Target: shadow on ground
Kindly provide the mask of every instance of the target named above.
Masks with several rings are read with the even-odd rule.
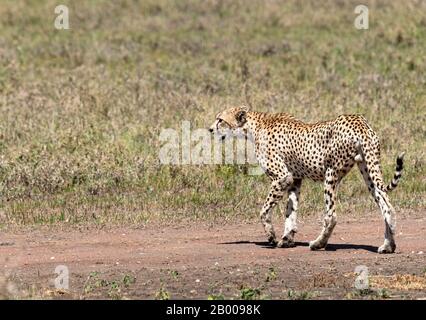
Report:
[[[325,251],[349,250],[363,250],[372,252],[376,253],[379,247],[375,246],[367,245],[349,244],[328,244],[325,249]],[[245,244],[251,244],[255,245],[260,246],[267,249],[280,249],[266,241],[244,241],[223,242],[218,244],[227,245],[232,245]],[[295,242],[295,246],[301,246],[308,247],[310,243],[306,242]],[[286,249],[285,247],[281,249]]]

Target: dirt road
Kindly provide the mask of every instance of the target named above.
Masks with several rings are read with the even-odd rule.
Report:
[[[270,298],[274,299],[289,298],[295,299],[326,298],[426,298],[426,218],[414,218],[398,220],[397,253],[390,255],[380,255],[375,252],[383,240],[383,222],[378,218],[365,221],[339,221],[329,244],[325,250],[313,252],[308,249],[308,241],[316,237],[321,227],[318,221],[312,219],[300,222],[297,237],[297,247],[283,249],[268,247],[260,224],[179,226],[167,227],[150,226],[140,229],[120,229],[78,231],[38,230],[2,233],[0,240],[0,263],[9,280],[9,295],[26,297],[79,298],[129,298],[133,299],[174,298]],[[355,277],[354,270],[359,265],[367,266],[370,279],[370,290],[359,291],[354,288]],[[69,290],[56,290],[54,286],[55,269],[58,265],[65,265],[69,272]]]

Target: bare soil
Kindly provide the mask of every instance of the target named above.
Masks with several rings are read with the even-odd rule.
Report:
[[[365,265],[371,278],[380,278],[379,284],[391,276],[410,275],[421,281],[425,278],[426,266],[426,218],[419,217],[398,219],[397,248],[396,254],[380,255],[376,253],[377,247],[382,244],[384,226],[381,219],[354,220],[348,219],[339,222],[326,249],[314,252],[309,250],[308,241],[316,237],[321,228],[320,222],[310,218],[300,222],[296,248],[273,248],[266,244],[261,224],[215,225],[199,224],[170,227],[148,226],[144,228],[111,228],[107,230],[64,230],[40,229],[21,231],[7,231],[0,236],[0,263],[9,281],[9,295],[13,297],[30,298],[70,298],[87,299],[110,298],[148,299],[161,298],[180,298],[203,299],[217,297],[232,299],[247,297],[276,299],[409,298],[426,298],[426,288],[421,285],[412,286],[408,283],[402,283],[397,287],[373,287],[362,291],[354,289],[355,267]],[[55,268],[59,265],[65,265],[69,271],[69,290],[58,290],[54,288]]]

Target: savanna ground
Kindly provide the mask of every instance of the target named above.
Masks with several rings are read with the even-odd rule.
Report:
[[[425,297],[425,222],[426,166],[425,162],[426,80],[426,1],[365,1],[369,9],[369,30],[357,30],[354,26],[356,1],[150,1],[60,1],[69,6],[71,31],[54,29],[56,1],[5,1],[0,5],[0,254],[2,269],[1,296],[12,298],[183,298],[418,298]],[[312,253],[305,246],[320,230],[319,218],[323,209],[321,184],[304,183],[299,213],[302,226],[299,246],[293,249],[267,249],[257,216],[269,186],[267,177],[247,175],[247,165],[164,165],[159,162],[160,132],[167,128],[181,130],[182,121],[190,121],[192,128],[206,128],[217,112],[232,104],[246,104],[259,111],[288,112],[307,122],[328,119],[343,113],[363,113],[382,139],[382,167],[386,182],[392,178],[397,153],[406,150],[406,165],[401,184],[390,196],[399,215],[398,254],[380,257],[372,251],[381,243],[383,227],[377,207],[368,195],[359,173],[353,170],[340,186],[338,209],[340,220],[328,250]],[[54,267],[62,263],[70,267],[70,291],[62,292],[53,289]],[[370,268],[371,290],[353,290],[355,266],[364,264]],[[276,211],[275,225],[281,224],[282,216]]]

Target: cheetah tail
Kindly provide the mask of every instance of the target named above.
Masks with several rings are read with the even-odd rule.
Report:
[[[392,191],[392,190],[396,188],[401,178],[403,167],[403,161],[405,153],[406,152],[402,152],[397,158],[396,163],[396,168],[393,179],[392,180],[388,185],[386,188],[386,192]]]

